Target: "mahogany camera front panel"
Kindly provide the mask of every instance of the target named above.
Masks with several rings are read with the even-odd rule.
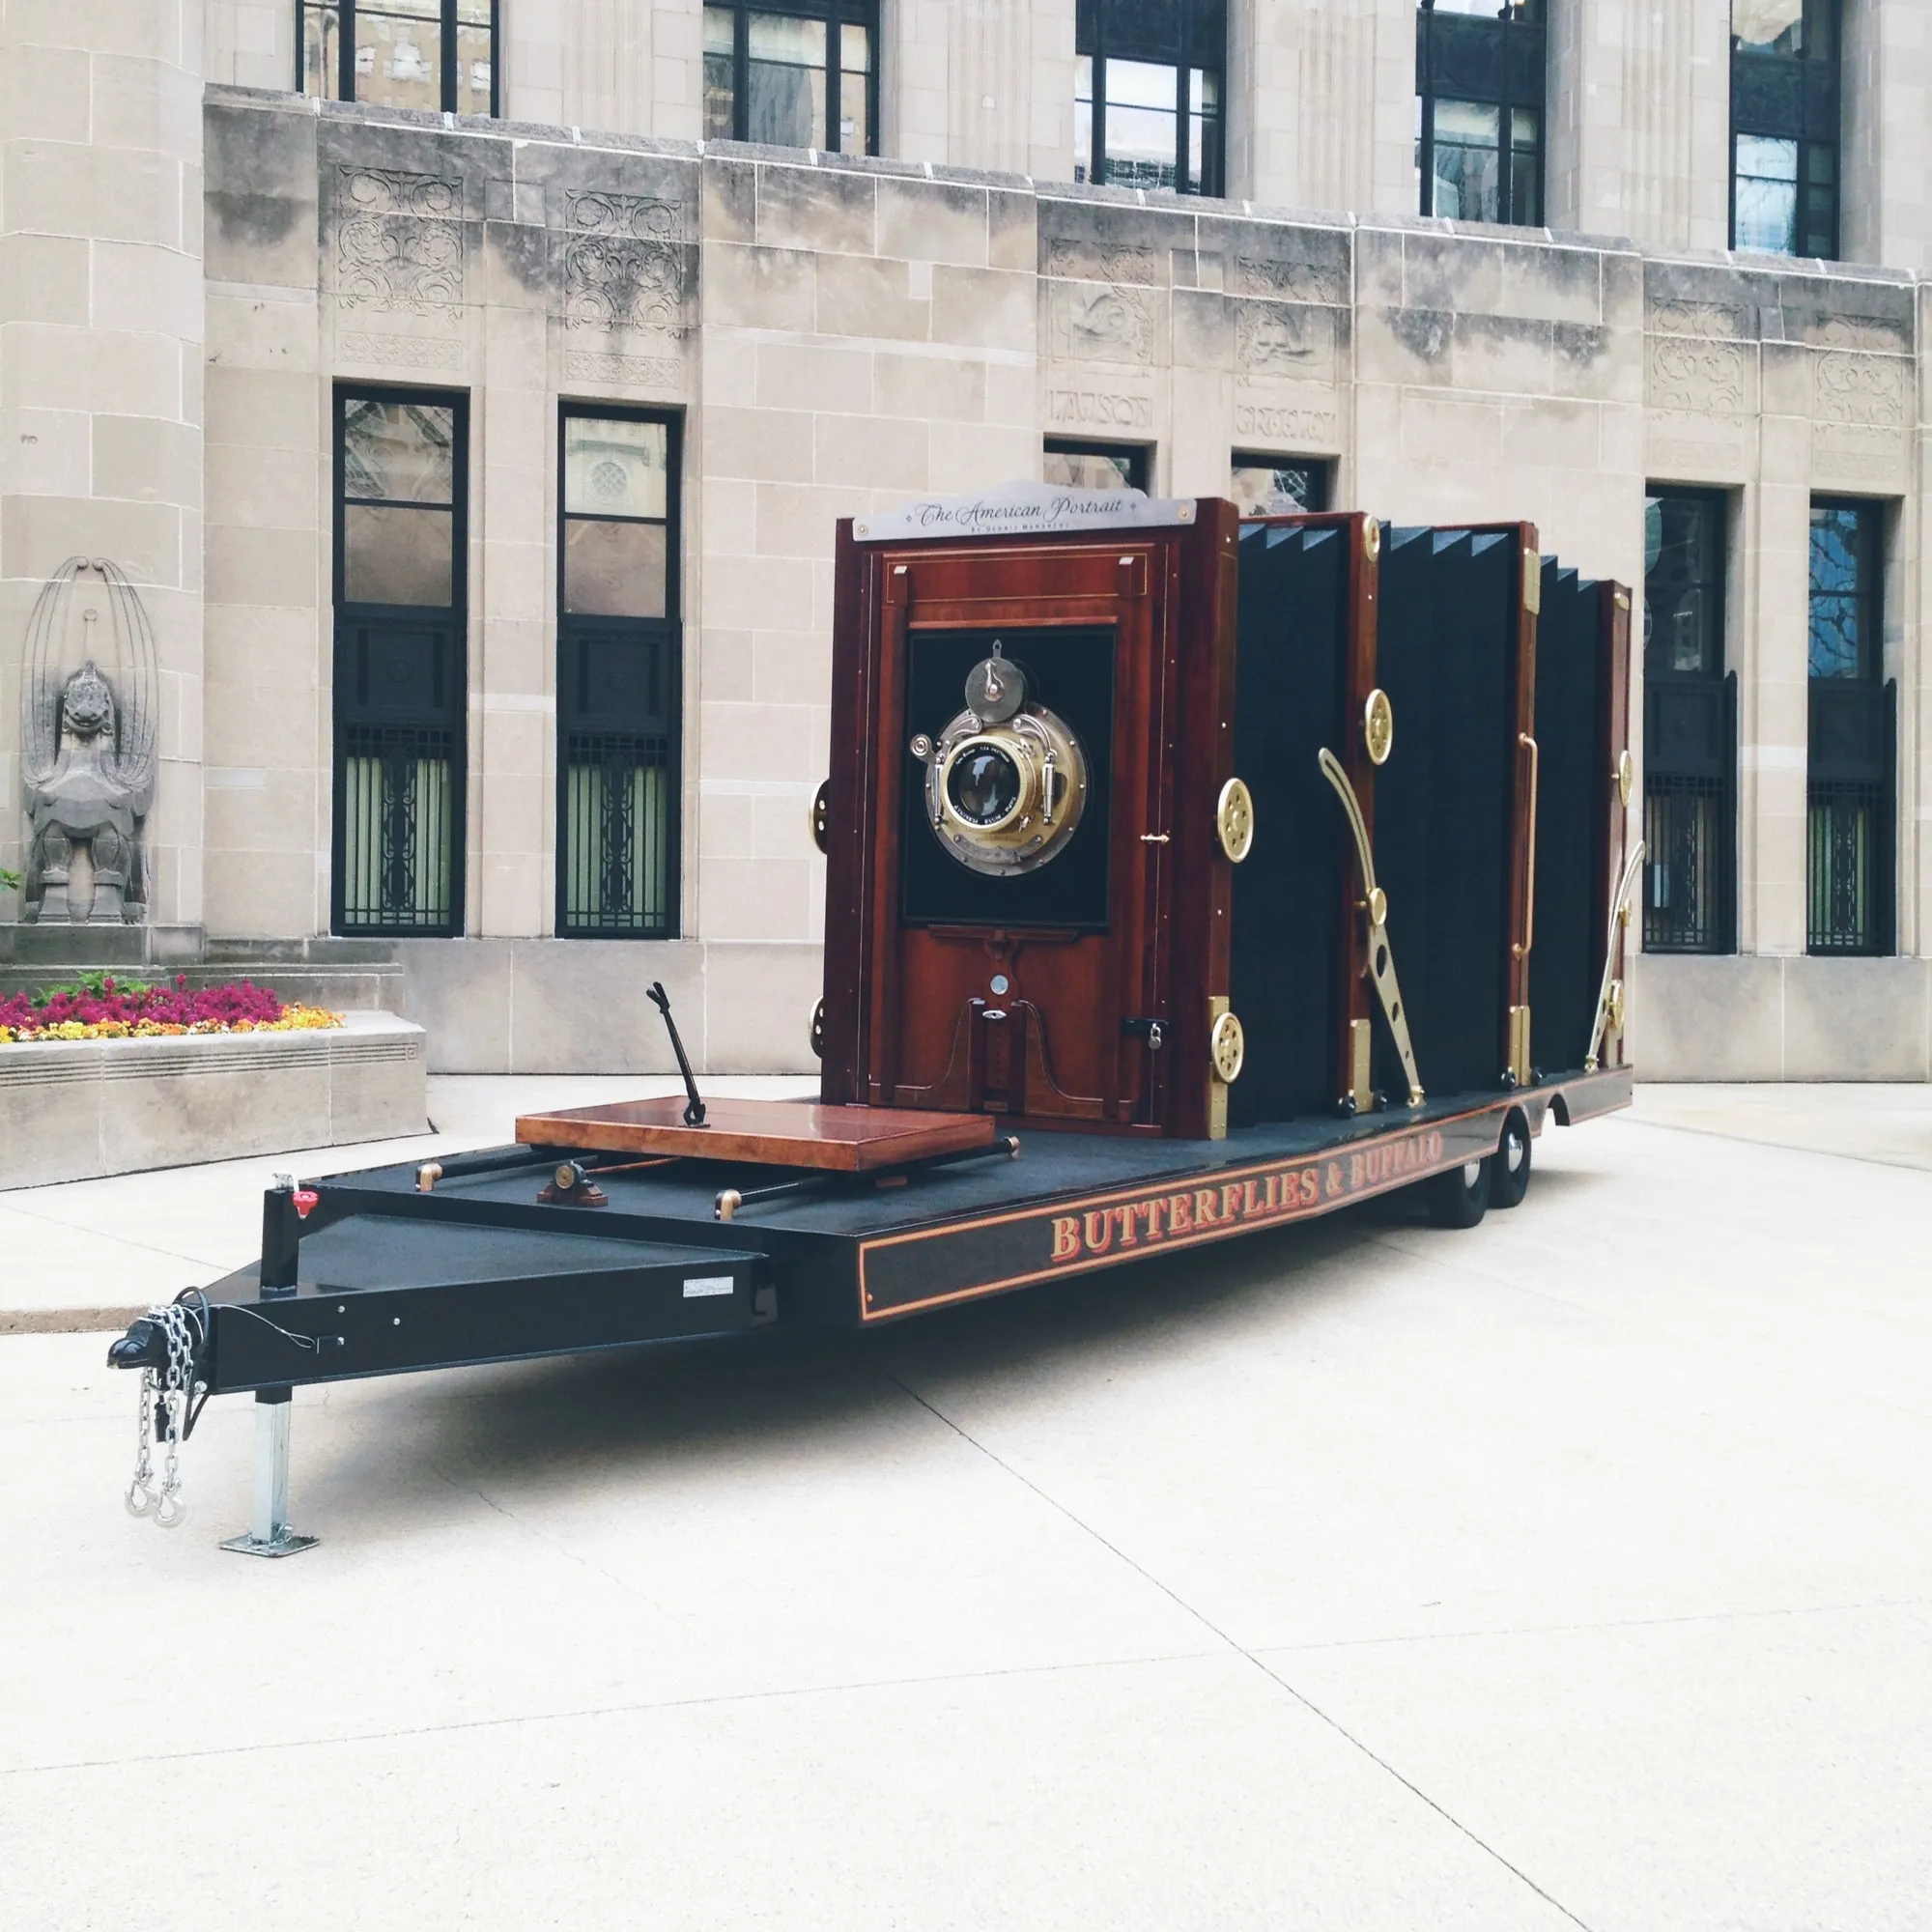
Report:
[[[1015,1120],[1204,1137],[1223,1127],[1227,1086],[1215,1073],[1210,1036],[1226,1004],[1230,863],[1215,842],[1215,804],[1234,765],[1231,729],[1234,510],[1210,499],[1190,507],[1188,524],[1037,536],[865,542],[840,524],[835,629],[833,767],[827,795],[828,915],[822,1091],[826,1101],[1000,1114]]]
[[[1535,924],[1531,970],[1534,1061],[1546,1074],[1580,1069],[1597,1058],[1620,1064],[1626,920],[1635,884],[1626,853],[1628,809],[1634,786],[1628,743],[1631,593],[1618,583],[1587,580],[1547,557],[1543,570],[1543,606],[1539,625],[1535,725],[1543,768],[1535,850]]]

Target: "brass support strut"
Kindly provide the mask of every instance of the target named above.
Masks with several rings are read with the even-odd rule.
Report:
[[[1646,853],[1645,841],[1638,838],[1631,855],[1621,881],[1611,898],[1606,928],[1606,954],[1584,1064],[1585,1071],[1595,1072],[1599,1065],[1598,1046],[1610,1017],[1617,948],[1617,927],[1620,921],[1627,918],[1628,904]]]
[[[1317,752],[1321,769],[1341,802],[1354,837],[1364,892],[1361,905],[1367,919],[1369,972],[1408,1082],[1408,1105],[1418,1106],[1424,1098],[1386,929],[1387,896],[1377,884],[1373,857],[1365,822],[1347,772],[1325,746]]]

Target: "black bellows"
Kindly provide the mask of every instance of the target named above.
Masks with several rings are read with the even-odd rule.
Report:
[[[1236,869],[1229,998],[1246,1033],[1246,1064],[1229,1093],[1230,1122],[1238,1126],[1333,1111],[1336,1101],[1334,1058],[1342,995],[1336,918],[1346,848],[1341,808],[1320,771],[1317,752],[1340,747],[1349,640],[1349,533],[1344,527],[1248,525],[1240,532],[1235,767],[1253,794],[1257,834],[1249,858]]]
[[[1613,798],[1607,695],[1602,657],[1606,587],[1545,557],[1536,662],[1535,734],[1540,748],[1541,781],[1538,800],[1533,946],[1529,963],[1533,1061],[1546,1073],[1579,1070],[1584,1065],[1603,964],[1603,932],[1608,889],[1598,855],[1608,851],[1607,817]]]
[[[1394,721],[1393,751],[1376,778],[1375,838],[1378,880],[1388,898],[1388,929],[1423,1085],[1434,1096],[1498,1087],[1507,1057],[1505,1037],[1509,848],[1516,753],[1514,724],[1518,580],[1514,541],[1505,534],[1419,528],[1389,531],[1381,558],[1378,682],[1390,698]],[[1377,1086],[1399,1097],[1406,1089],[1395,1052],[1377,1021]]]

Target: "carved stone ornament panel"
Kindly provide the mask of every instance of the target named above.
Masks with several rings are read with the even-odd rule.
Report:
[[[1749,320],[1744,310],[1732,305],[1694,299],[1667,299],[1651,303],[1647,317],[1647,328],[1656,333],[1723,339],[1735,339],[1751,333]]]
[[[456,318],[465,298],[465,261],[462,229],[462,186],[459,181],[428,174],[342,166],[337,170],[337,298],[344,308]]]
[[[1743,413],[1747,408],[1748,366],[1744,349],[1736,343],[1690,337],[1656,337],[1649,342],[1647,398],[1650,407],[1697,413]]]
[[[1057,358],[1148,366],[1153,360],[1153,304],[1146,291],[1107,286],[1086,288],[1076,284],[1050,284],[1050,350]]]
[[[1098,281],[1136,287],[1154,287],[1162,281],[1160,260],[1151,244],[1103,242],[1086,239],[1062,237],[1049,240],[1047,254],[1048,276]]]
[[[1264,382],[1280,381],[1333,380],[1335,368],[1335,339],[1333,319],[1323,311],[1276,302],[1246,300],[1236,303],[1236,348],[1237,368],[1244,380]]]
[[[607,192],[571,194],[567,203],[562,279],[563,320],[569,328],[643,332],[675,339],[686,333],[685,212],[680,202]]]
[[[1240,256],[1236,263],[1236,289],[1241,294],[1327,306],[1346,306],[1350,299],[1346,271],[1340,265],[1299,260]]]
[[[1902,426],[1906,419],[1907,363],[1899,358],[1846,353],[1825,353],[1814,356],[1815,412],[1820,420],[1884,426]]]

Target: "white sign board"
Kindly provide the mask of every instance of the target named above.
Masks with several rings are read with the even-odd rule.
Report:
[[[1196,520],[1194,499],[1152,499],[1137,489],[1083,490],[1017,480],[982,494],[918,500],[897,511],[860,517],[853,524],[854,538],[863,542],[925,540],[985,535],[1027,535],[1187,526]]]

